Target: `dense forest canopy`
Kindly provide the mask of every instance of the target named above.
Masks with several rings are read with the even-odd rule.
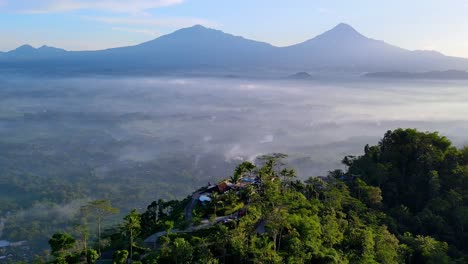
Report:
[[[366,146],[364,155],[357,157],[347,156],[342,161],[349,169],[331,171],[327,177],[312,177],[304,181],[297,180],[295,171],[282,162],[287,155],[276,154],[259,157],[255,164],[248,162],[241,163],[235,170],[232,177],[218,184],[202,187],[184,200],[156,201],[150,204],[144,212],[139,213],[135,210],[126,216],[121,224],[107,231],[104,239],[109,242],[102,249],[113,253],[113,263],[126,263],[128,258],[134,263],[466,263],[468,259],[467,235],[468,217],[468,148],[456,149],[448,139],[435,133],[424,133],[411,129],[388,131],[377,146]],[[94,263],[97,258],[95,249],[86,246],[86,238],[61,232],[54,235],[49,242],[54,256],[50,261],[54,263]]]

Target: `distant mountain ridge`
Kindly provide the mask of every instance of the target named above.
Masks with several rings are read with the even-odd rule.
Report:
[[[298,72],[298,73],[288,76],[287,79],[298,80],[308,80],[313,78],[313,76],[306,72]]]
[[[35,48],[30,45],[26,44],[15,49],[5,53],[3,53],[3,56],[7,58],[31,58],[29,59],[38,58],[43,58],[46,56],[51,56],[59,54],[64,54],[67,52],[66,50],[53,47],[50,47],[45,45],[38,48]]]
[[[365,77],[376,78],[402,79],[432,79],[441,80],[445,79],[452,80],[468,80],[468,71],[447,70],[449,71],[439,71],[421,72],[417,73],[411,72],[382,72],[368,73],[364,75]]]
[[[244,71],[252,73],[257,71],[272,72],[278,71],[290,72],[340,71],[359,72],[410,71],[423,71],[468,70],[468,59],[450,57],[434,51],[410,51],[364,36],[348,24],[341,23],[332,29],[307,41],[287,47],[276,47],[268,43],[251,40],[225,33],[219,30],[211,29],[198,25],[178,30],[150,41],[133,46],[94,51],[70,51],[46,46],[36,49],[26,44],[12,51],[0,53],[0,69],[10,69],[39,71],[84,72],[133,73],[149,73],[177,71],[221,71],[238,73]]]

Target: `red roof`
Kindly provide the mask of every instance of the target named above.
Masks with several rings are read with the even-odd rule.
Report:
[[[220,193],[223,193],[230,189],[229,185],[225,182],[222,182],[218,184],[218,189]]]

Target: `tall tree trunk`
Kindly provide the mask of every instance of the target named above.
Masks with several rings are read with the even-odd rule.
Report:
[[[130,231],[130,259],[132,262],[133,258],[133,233],[131,229]]]
[[[101,220],[102,219],[98,218],[98,253],[100,257],[101,255]]]
[[[282,233],[284,228],[282,227],[280,230],[278,242],[278,250],[282,249],[281,248]]]

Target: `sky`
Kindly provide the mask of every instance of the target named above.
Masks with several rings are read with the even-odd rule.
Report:
[[[47,45],[72,50],[92,50],[132,45],[144,42],[172,32],[181,28],[199,24],[251,39],[267,42],[277,46],[285,46],[302,42],[328,30],[342,22],[347,23],[366,36],[385,41],[400,47],[413,50],[437,50],[447,55],[468,57],[468,0],[381,0],[246,0],[0,0],[0,51],[7,51],[27,43],[36,47]]]

